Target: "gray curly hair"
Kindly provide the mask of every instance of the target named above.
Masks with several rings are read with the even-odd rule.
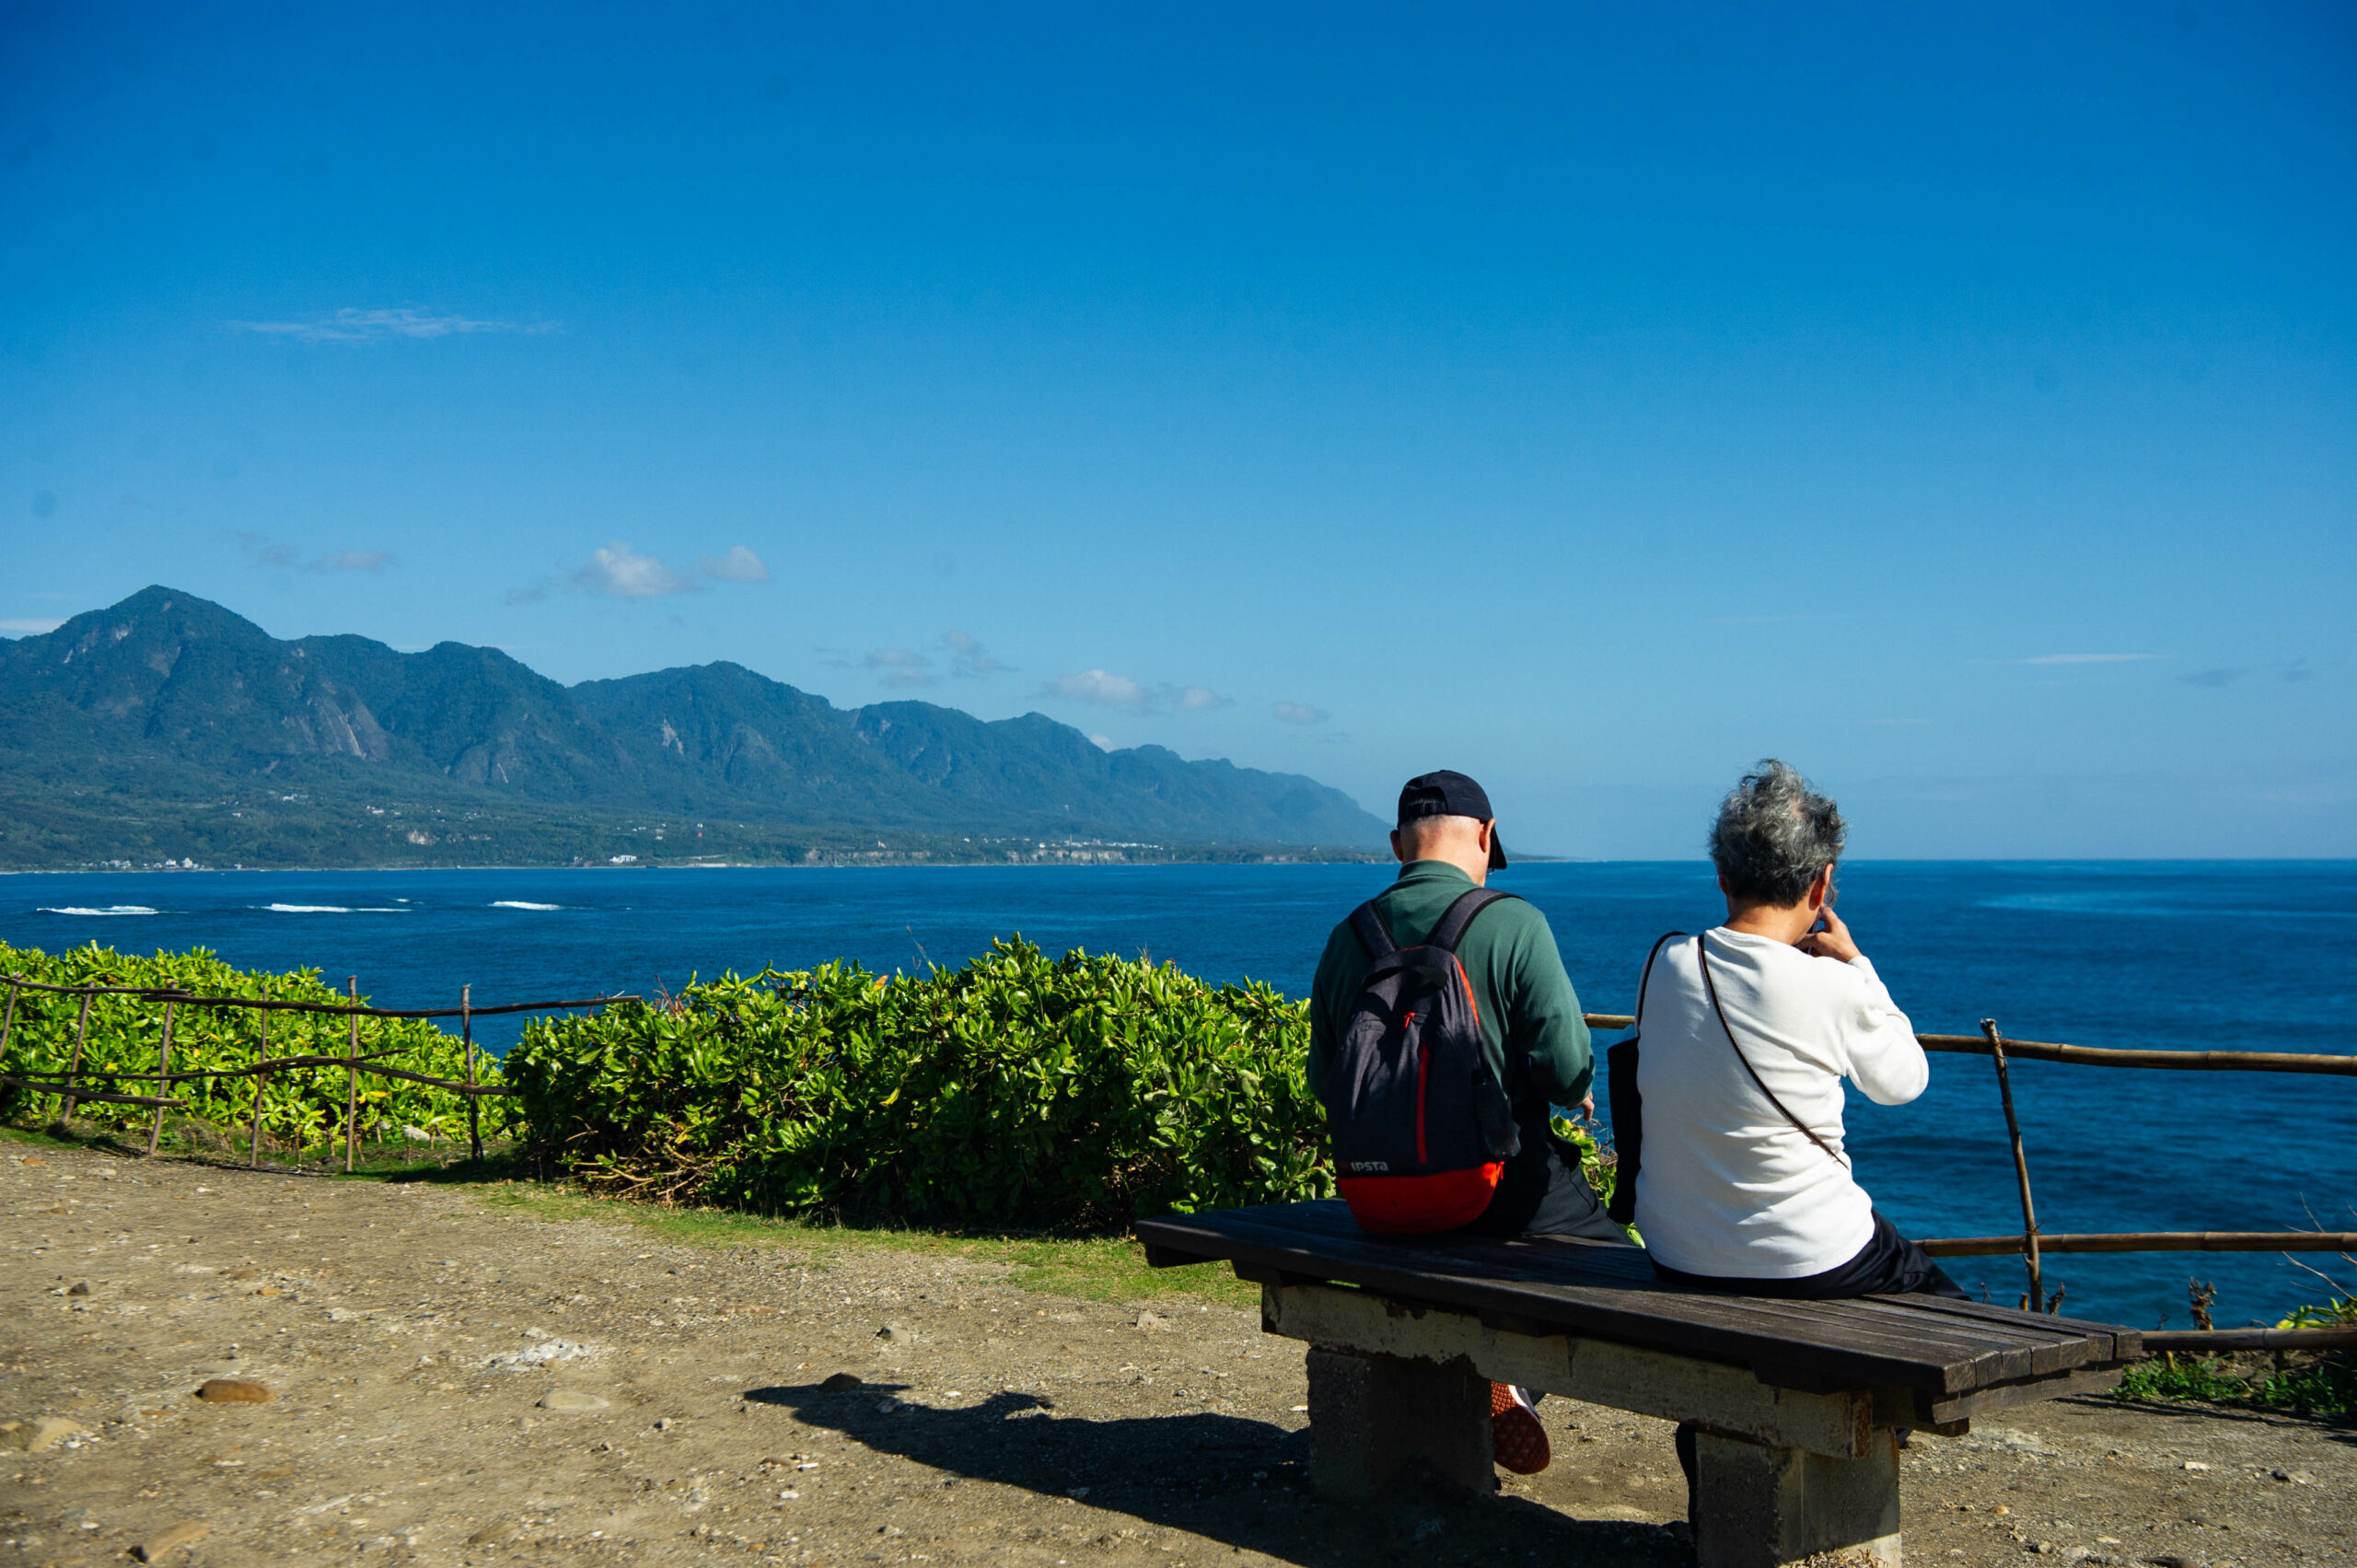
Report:
[[[1801,773],[1780,760],[1762,760],[1724,798],[1710,834],[1710,855],[1734,900],[1785,907],[1800,902],[1817,875],[1839,859],[1845,843],[1845,826],[1834,800],[1813,792]]]

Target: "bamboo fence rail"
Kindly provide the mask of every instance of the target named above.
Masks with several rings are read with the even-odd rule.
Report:
[[[64,1115],[83,1101],[153,1108],[146,1154],[157,1153],[166,1109],[185,1109],[187,1102],[167,1093],[170,1086],[193,1080],[259,1077],[249,1138],[250,1165],[258,1167],[263,1099],[272,1075],[298,1068],[343,1066],[347,1079],[343,1135],[345,1169],[354,1169],[357,1156],[359,1079],[362,1074],[417,1083],[464,1097],[468,1108],[470,1153],[482,1158],[479,1099],[516,1093],[504,1086],[479,1083],[472,1036],[472,1020],[482,1016],[593,1008],[642,998],[631,993],[479,1006],[471,1003],[471,985],[463,986],[459,1006],[449,1008],[382,1008],[365,1006],[358,1002],[356,975],[348,981],[348,1002],[336,1004],[198,993],[176,988],[56,984],[5,975],[8,999],[0,1019],[0,1052],[15,1029],[19,994],[28,990],[80,998],[72,1057],[65,1071],[0,1074],[0,1084],[61,1098]],[[82,1063],[91,1000],[104,994],[162,1004],[163,1022],[157,1067],[153,1071],[85,1068]],[[169,1064],[176,1014],[185,1006],[254,1011],[261,1015],[260,1059],[250,1066],[174,1072]],[[461,1020],[468,1076],[459,1081],[388,1065],[383,1059],[401,1054],[401,1048],[363,1053],[358,1030],[362,1018],[412,1020],[458,1016]],[[345,1016],[349,1022],[344,1053],[271,1057],[268,1022],[273,1011]],[[154,1095],[137,1095],[85,1086],[92,1082],[149,1082],[159,1091]]]

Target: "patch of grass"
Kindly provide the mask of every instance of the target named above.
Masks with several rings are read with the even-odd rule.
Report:
[[[717,1249],[757,1248],[792,1250],[820,1268],[838,1254],[865,1250],[912,1252],[1008,1268],[1010,1283],[1028,1291],[1103,1302],[1190,1300],[1248,1309],[1260,1302],[1260,1286],[1236,1279],[1223,1264],[1157,1270],[1147,1266],[1142,1247],[1125,1237],[1068,1237],[1010,1231],[965,1232],[879,1225],[833,1225],[795,1218],[767,1218],[714,1207],[667,1207],[593,1195],[575,1185],[531,1179],[509,1159],[493,1156],[478,1166],[465,1161],[446,1167],[382,1164],[354,1174],[350,1179],[416,1181],[458,1188],[482,1205],[558,1224],[589,1220],[626,1224],[668,1244]]]
[[[2247,1397],[2252,1390],[2248,1378],[2223,1365],[2215,1357],[2180,1357],[2172,1352],[2130,1365],[2117,1388],[2117,1397],[2126,1400],[2158,1401],[2193,1400],[2229,1403]]]
[[[2229,1359],[2185,1356],[2168,1352],[2130,1366],[2113,1395],[2121,1400],[2160,1402],[2196,1400],[2284,1411],[2345,1423],[2357,1419],[2357,1371],[2344,1353],[2288,1355],[2279,1366],[2265,1352]]]

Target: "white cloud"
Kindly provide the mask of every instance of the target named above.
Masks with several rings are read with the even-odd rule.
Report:
[[[642,598],[690,591],[695,587],[691,577],[665,564],[658,558],[635,552],[627,541],[615,541],[592,552],[588,561],[570,575],[572,584],[582,591],[625,598]]]
[[[236,537],[239,545],[256,563],[272,566],[286,566],[295,563],[297,553],[293,546],[258,532],[239,532]]]
[[[320,555],[308,563],[308,569],[315,572],[349,571],[379,573],[391,563],[390,554],[382,551],[343,551]]]
[[[1102,751],[1110,752],[1118,749],[1117,744],[1111,738],[1101,734],[1091,734],[1087,738]]]
[[[930,671],[930,658],[921,653],[904,649],[882,649],[869,652],[861,662],[865,668],[881,672],[882,683],[888,688],[906,689],[924,688],[937,684],[938,677]]]
[[[640,553],[627,541],[615,540],[591,553],[589,560],[563,580],[580,592],[626,598],[645,598],[697,591],[708,580],[756,585],[772,580],[768,567],[749,547],[737,544],[723,555],[702,554],[691,570],[679,570],[652,555]],[[508,603],[527,603],[544,598],[557,579],[548,579],[507,592]]]
[[[52,631],[64,623],[60,618],[24,618],[20,619],[0,619],[0,633],[15,636],[40,634]]]
[[[2038,656],[2014,661],[2026,666],[2061,666],[2139,662],[2155,659],[2162,656],[2142,653],[2075,653]]]
[[[1177,686],[1168,684],[1148,687],[1130,678],[1096,668],[1050,680],[1038,694],[1089,703],[1097,705],[1148,712],[1175,708],[1184,711],[1201,711],[1230,704],[1231,700],[1202,686]]]
[[[1153,693],[1135,680],[1099,669],[1091,669],[1056,679],[1042,689],[1042,694],[1062,697],[1106,706],[1139,708],[1151,704]]]
[[[345,308],[331,313],[293,320],[267,321],[237,320],[228,323],[233,329],[307,343],[368,343],[396,339],[423,340],[461,335],[510,332],[546,333],[562,330],[558,322],[520,323],[507,320],[479,319],[455,315],[430,315],[407,308],[394,309]]]
[[[719,581],[750,584],[767,583],[772,580],[772,573],[763,561],[749,547],[739,544],[731,547],[724,556],[702,555],[698,559],[696,570],[698,575]]]
[[[953,650],[952,671],[957,676],[980,679],[996,673],[1012,671],[1015,668],[990,655],[980,641],[969,633],[954,630],[944,633],[942,642]]]
[[[1281,701],[1272,704],[1272,714],[1279,721],[1292,725],[1312,726],[1324,723],[1332,715],[1327,711],[1308,704]]]

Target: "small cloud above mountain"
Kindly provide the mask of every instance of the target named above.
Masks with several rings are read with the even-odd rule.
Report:
[[[379,574],[391,563],[391,556],[384,551],[343,551],[321,555],[308,563],[308,570],[319,572],[350,571]]]
[[[365,343],[394,340],[425,340],[492,333],[543,334],[562,331],[562,323],[552,321],[527,323],[500,319],[480,319],[454,314],[435,314],[406,308],[389,309],[345,308],[331,312],[283,320],[233,320],[228,325],[234,330],[302,343]]]
[[[1148,689],[1130,678],[1115,675],[1102,669],[1090,669],[1058,678],[1043,686],[1039,694],[1084,702],[1102,706],[1137,708],[1147,706],[1153,698]]]
[[[675,568],[655,555],[639,552],[629,541],[616,540],[592,552],[587,561],[572,572],[510,590],[505,597],[509,604],[533,603],[545,598],[557,586],[589,595],[629,599],[649,598],[698,591],[708,582],[759,584],[770,582],[772,575],[761,558],[747,545],[736,545],[721,555],[701,554],[691,569]]]
[[[1306,703],[1280,701],[1272,704],[1272,715],[1281,722],[1302,726],[1313,726],[1326,723],[1331,716],[1328,711]]]
[[[628,598],[649,598],[691,591],[696,587],[692,575],[670,568],[658,558],[638,552],[626,541],[616,541],[591,552],[590,559],[570,575],[569,581],[575,587],[588,593]]]
[[[882,684],[893,689],[921,689],[937,685],[939,677],[931,670],[931,660],[923,654],[911,650],[888,648],[870,651],[862,661],[863,668],[879,672]]]
[[[1013,672],[1015,668],[990,655],[980,641],[965,632],[953,630],[943,634],[942,642],[952,650],[952,673],[957,676],[978,679],[1003,672]]]
[[[304,563],[296,546],[259,532],[239,532],[236,537],[239,547],[253,563],[273,567],[293,567],[299,563],[307,570],[322,573],[340,572],[380,573],[392,564],[392,556],[384,551],[349,550],[324,552]]]
[[[1128,677],[1114,674],[1100,668],[1061,677],[1043,685],[1039,695],[1088,703],[1097,705],[1142,712],[1172,710],[1196,712],[1229,705],[1232,700],[1203,686],[1165,684],[1150,687]]]

